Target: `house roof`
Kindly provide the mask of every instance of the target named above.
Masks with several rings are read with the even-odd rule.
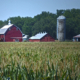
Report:
[[[8,28],[9,28],[14,24],[9,24],[11,25],[6,25],[1,28],[0,30],[0,34],[5,34],[5,32],[6,32]]]
[[[80,38],[80,34],[77,35],[72,38]]]
[[[48,33],[45,32],[43,33],[39,33],[34,36],[33,36],[28,39],[40,39]]]

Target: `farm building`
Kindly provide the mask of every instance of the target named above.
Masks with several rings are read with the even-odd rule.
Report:
[[[55,39],[49,35],[49,34],[45,32],[46,33],[39,33],[34,36],[30,37],[29,40],[31,42],[51,42],[55,41]]]
[[[79,34],[75,36],[73,36],[73,41],[80,41],[80,34]]]
[[[22,33],[20,29],[16,26],[15,25],[10,23],[10,19],[8,25],[3,26],[0,30],[0,41],[5,42],[21,42],[22,40]]]
[[[26,41],[28,41],[28,35],[23,34],[23,38],[22,36],[23,40],[23,42]]]

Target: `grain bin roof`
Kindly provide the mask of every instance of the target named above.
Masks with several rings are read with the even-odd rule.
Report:
[[[33,36],[28,39],[40,39],[47,34],[46,32],[44,33],[39,33],[34,36]]]
[[[57,18],[58,19],[66,19],[66,17],[62,15]]]

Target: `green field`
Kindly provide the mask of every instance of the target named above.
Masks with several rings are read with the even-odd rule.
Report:
[[[0,45],[0,80],[7,80],[7,78],[10,78],[10,80],[80,80],[80,43],[78,42],[38,42],[40,43],[36,42],[37,43],[31,42],[33,43],[27,42],[17,42],[13,43],[15,42],[9,43],[11,42],[5,43],[7,42],[1,42]]]

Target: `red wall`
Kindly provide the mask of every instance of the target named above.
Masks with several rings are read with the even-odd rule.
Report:
[[[20,30],[18,29],[17,31],[17,27],[13,25],[10,29],[9,31],[9,28],[5,34],[5,42],[13,42],[15,40],[10,37],[22,37],[22,34]],[[22,38],[20,38],[19,40],[21,43],[22,39]]]
[[[49,34],[46,35],[39,41],[44,42],[51,42],[55,41],[54,37],[53,39]]]
[[[38,39],[29,39],[30,42],[40,42],[40,40]]]
[[[4,34],[0,34],[0,41],[4,41]]]
[[[0,38],[4,38],[4,34],[2,34],[1,33]]]
[[[48,34],[43,37],[44,38],[38,39],[29,39],[30,42],[52,42],[56,40],[53,38]]]

